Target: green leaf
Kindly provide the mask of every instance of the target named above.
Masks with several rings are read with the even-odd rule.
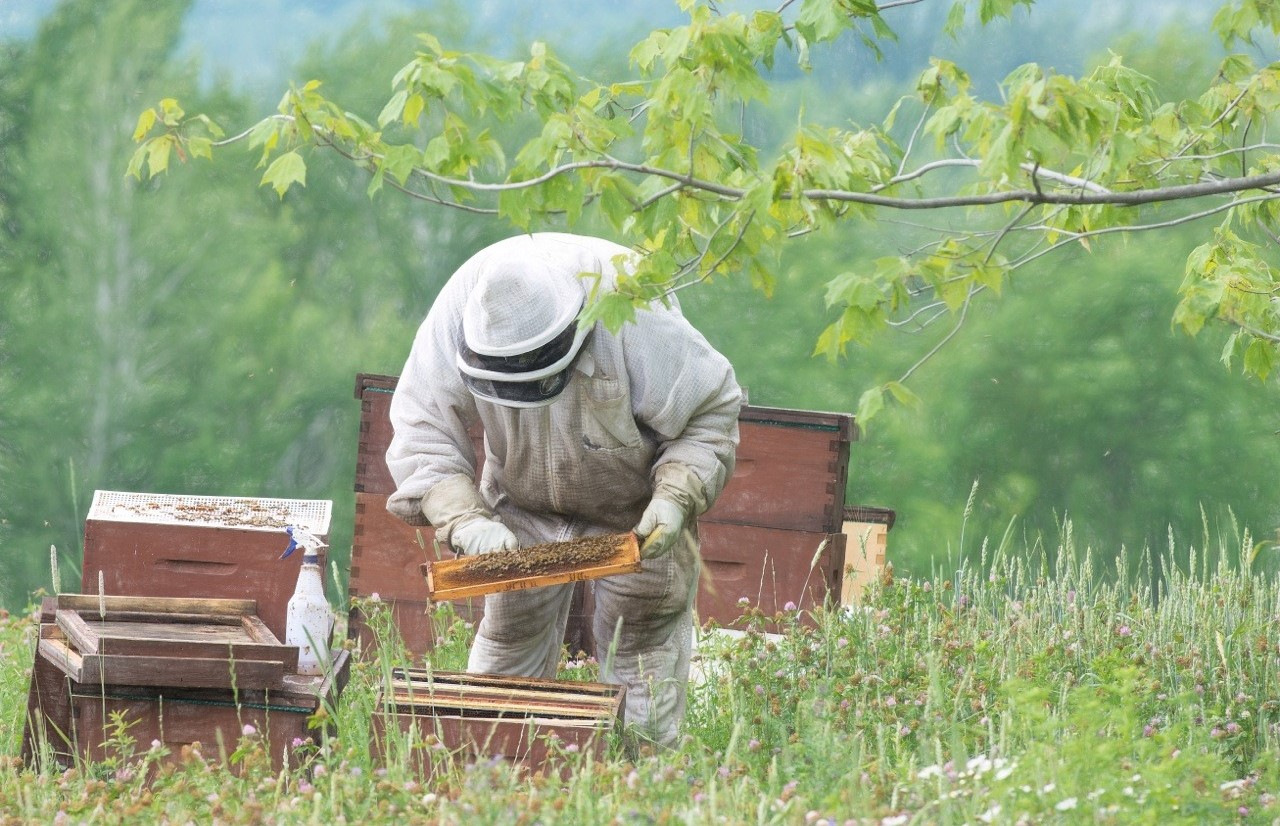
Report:
[[[629,296],[614,292],[607,292],[595,296],[583,312],[580,324],[586,326],[602,321],[606,328],[613,332],[620,330],[624,324],[634,320],[636,311],[636,304]]]
[[[143,143],[135,149],[132,154],[126,170],[126,175],[141,180],[143,166],[149,151],[148,143]]]
[[[407,90],[401,89],[392,96],[382,110],[378,117],[378,124],[380,128],[385,128],[387,124],[399,118],[404,110],[408,96]]]
[[[212,159],[212,142],[209,138],[197,137],[192,137],[187,140],[187,147],[191,157],[202,157],[206,159]]]
[[[139,115],[137,125],[133,134],[133,141],[140,142],[146,135],[154,125],[157,119],[157,114],[154,108],[148,108]]]
[[[885,386],[897,402],[907,407],[915,409],[920,407],[921,403],[920,397],[900,382],[895,380],[888,382]]]
[[[173,135],[167,134],[156,138],[148,142],[147,160],[151,177],[167,171],[170,153],[174,144]]]
[[[1262,380],[1266,379],[1273,368],[1275,355],[1275,345],[1265,340],[1256,338],[1247,345],[1243,360],[1243,367],[1246,373],[1253,375]]]
[[[413,126],[417,121],[425,107],[425,101],[421,94],[415,93],[407,97],[403,108],[402,119],[404,125]]]
[[[290,151],[276,158],[270,165],[260,181],[260,185],[270,184],[281,198],[294,182],[305,187],[306,181],[306,164],[301,155],[296,151]]]
[[[868,389],[862,394],[859,400],[855,416],[858,425],[865,430],[867,424],[884,408],[884,393],[885,389],[882,385]]]

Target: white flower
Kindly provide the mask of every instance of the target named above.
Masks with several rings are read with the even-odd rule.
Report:
[[[1042,794],[1048,794],[1052,792],[1056,789],[1056,784],[1051,782],[1045,785],[1042,789]]]
[[[909,815],[904,814],[883,818],[881,821],[881,826],[903,826],[910,821]]]
[[[1065,811],[1075,809],[1078,801],[1076,797],[1069,797],[1061,801],[1054,806],[1057,811]]]
[[[1001,814],[1001,806],[998,804],[994,804],[991,808],[976,816],[979,820],[985,823],[991,823]]]
[[[984,755],[980,754],[972,758],[967,762],[966,767],[970,772],[980,775],[990,770],[993,765],[992,761]]]
[[[928,766],[920,770],[917,775],[919,779],[927,779],[931,777],[939,776],[942,774],[942,770],[941,766],[935,764],[935,765]]]

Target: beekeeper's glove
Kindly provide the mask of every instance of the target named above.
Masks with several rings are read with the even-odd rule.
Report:
[[[643,540],[640,556],[644,559],[650,559],[662,556],[671,550],[680,534],[685,518],[683,509],[670,501],[659,498],[653,498],[633,531]]]
[[[479,518],[454,528],[449,541],[460,555],[473,556],[499,550],[513,550],[519,547],[518,539],[506,526],[492,519],[486,518]]]

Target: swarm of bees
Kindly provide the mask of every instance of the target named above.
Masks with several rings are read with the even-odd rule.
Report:
[[[491,581],[549,574],[586,567],[607,561],[617,553],[620,542],[617,535],[585,537],[564,542],[540,544],[514,550],[492,552],[467,559],[466,564],[453,571],[455,576],[477,581]]]

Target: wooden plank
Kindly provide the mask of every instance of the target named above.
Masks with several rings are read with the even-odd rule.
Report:
[[[489,574],[475,569],[491,559],[493,555],[440,561],[424,565],[429,597],[437,601],[574,582],[639,571],[641,567],[638,542],[633,533],[611,535],[617,543],[614,553],[603,561],[582,566],[556,569],[543,573],[517,575],[513,573]],[[575,542],[567,542],[538,547],[572,546]],[[521,551],[509,552],[516,555]]]
[[[99,653],[99,635],[77,612],[61,609],[55,612],[55,623],[63,632],[75,650],[82,654],[92,654]]]
[[[283,661],[230,661],[225,658],[202,658],[147,656],[91,655],[83,658],[82,676],[76,681],[83,685],[146,686],[217,688],[275,689],[282,686],[285,672]]]
[[[61,672],[74,681],[79,682],[84,672],[84,664],[83,659],[80,655],[70,648],[66,641],[54,638],[41,638],[38,644],[38,654],[46,661],[58,668]]]
[[[80,612],[62,609],[55,612],[56,624],[64,633],[72,648],[82,655],[108,655],[128,657],[186,658],[246,662],[259,661],[283,662],[286,674],[296,672],[298,653],[297,647],[280,644],[261,620],[252,616],[233,617],[235,624],[223,624],[220,617],[211,618],[203,615],[173,614],[146,615],[146,621],[117,621],[118,613],[108,613],[106,622],[98,620],[96,613],[86,619]]]
[[[248,615],[241,617],[241,626],[248,639],[258,644],[280,646],[280,641],[258,616]]]
[[[620,685],[606,683],[582,681],[571,681],[504,675],[482,674],[467,672],[441,671],[396,668],[392,672],[393,679],[409,679],[429,682],[495,686],[508,686],[514,688],[529,688],[551,691],[570,689],[576,693],[583,693],[615,697],[621,692]]]
[[[402,681],[392,681],[390,686],[397,696],[424,697],[439,703],[451,698],[458,698],[464,701],[470,698],[496,699],[504,702],[519,703],[526,701],[552,701],[585,708],[604,708],[616,705],[616,698],[568,691],[556,692],[526,690],[504,687],[477,685],[443,685],[436,683],[425,685]]]
[[[489,712],[523,716],[546,715],[554,716],[599,718],[602,713],[608,713],[610,709],[581,709],[554,702],[523,701],[515,703],[483,698],[459,698],[451,700],[447,698],[426,698],[421,695],[408,695],[397,693],[392,696],[392,702],[398,711],[422,714],[429,712],[433,714],[455,714],[466,716],[468,712]]]
[[[257,615],[257,600],[242,599],[188,598],[108,595],[100,597],[92,594],[74,594],[64,593],[57,596],[57,608],[97,614],[104,605],[107,611],[148,613],[153,614],[232,615]]]
[[[100,615],[96,609],[92,611],[75,611],[90,623],[102,621],[124,623],[149,624],[180,623],[236,628],[241,625],[241,618],[236,615],[216,615],[192,613],[158,613],[142,611],[110,611]]]

